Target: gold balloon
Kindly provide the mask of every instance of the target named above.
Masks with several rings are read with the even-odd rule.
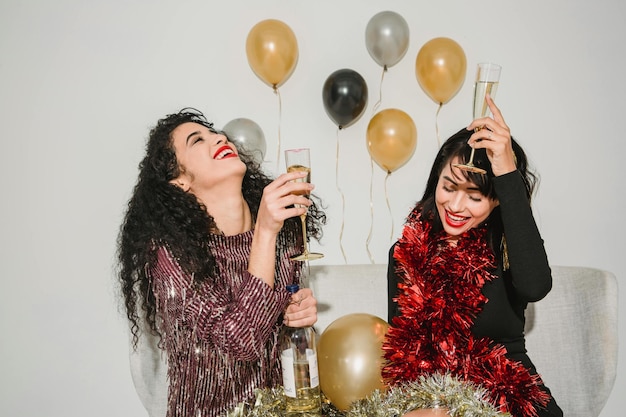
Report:
[[[246,42],[246,51],[248,62],[252,69],[258,77],[274,89],[281,85],[287,80],[294,70],[298,59],[298,47],[296,38],[290,27],[281,21],[273,19],[269,19],[257,23],[249,32]]]
[[[464,81],[466,73],[466,59],[464,51],[458,43],[451,39],[443,37],[439,37],[431,40],[424,44],[418,53],[415,66],[416,76],[419,83],[422,88],[436,103],[445,104],[458,92]]]
[[[417,130],[413,121],[410,116],[401,110],[395,109],[387,109],[379,112],[370,120],[367,130],[366,136],[368,149],[370,154],[374,160],[381,168],[390,173],[396,170],[407,162],[413,154],[416,147],[417,137]]]
[[[318,344],[318,362],[321,390],[336,408],[346,411],[352,402],[366,397],[377,389],[382,391],[386,390],[381,374],[383,360],[382,344],[389,325],[381,318],[365,313],[355,313],[343,316],[332,322],[320,336]]]

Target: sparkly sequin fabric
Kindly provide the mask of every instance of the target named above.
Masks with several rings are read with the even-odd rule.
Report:
[[[300,262],[290,262],[288,253],[277,256],[275,290],[247,272],[253,230],[236,236],[211,235],[211,250],[215,257],[219,270],[217,278],[195,286],[192,277],[182,271],[169,251],[164,248],[159,249],[157,262],[150,269],[157,306],[158,322],[168,359],[168,417],[198,417],[223,415],[239,403],[253,399],[255,389],[281,385],[277,339],[289,295],[283,288],[299,276]]]

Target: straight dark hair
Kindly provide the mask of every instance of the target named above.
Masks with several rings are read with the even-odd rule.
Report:
[[[456,157],[461,164],[467,163],[469,159],[471,150],[467,143],[473,131],[463,128],[448,139],[440,148],[433,163],[422,198],[415,206],[412,215],[420,213],[424,219],[432,224],[432,232],[436,233],[444,229],[437,212],[435,201],[435,193],[441,173],[446,165],[450,166]],[[486,197],[496,201],[497,197],[493,183],[494,175],[485,149],[476,149],[473,161],[474,165],[485,170],[486,174],[476,173],[464,170],[460,170],[464,178],[478,187],[480,193]],[[501,259],[502,250],[501,245],[504,232],[499,207],[495,207],[486,220],[488,242],[497,258]],[[521,173],[525,186],[527,196],[530,201],[538,180],[538,176],[529,169],[527,157],[520,145],[511,137],[512,147],[515,155],[517,170]]]

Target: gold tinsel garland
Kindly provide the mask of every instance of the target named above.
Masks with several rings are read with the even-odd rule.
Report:
[[[388,417],[401,416],[413,410],[437,408],[447,409],[448,414],[453,417],[510,417],[509,413],[501,413],[489,402],[488,391],[470,382],[460,380],[448,374],[434,374],[429,376],[422,376],[416,381],[399,384],[384,392],[377,390],[364,399],[355,401],[345,413],[337,409],[327,401],[323,401],[322,408],[322,415],[329,417]],[[241,404],[236,408],[227,413],[227,417],[281,417],[285,415],[284,395],[282,387],[269,389],[256,390],[256,399],[254,404]]]

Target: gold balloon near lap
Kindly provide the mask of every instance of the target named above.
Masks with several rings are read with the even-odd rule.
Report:
[[[268,19],[258,23],[250,30],[246,42],[246,51],[248,62],[252,69],[258,77],[271,87],[276,88],[283,84],[287,80],[294,70],[298,59],[298,45],[295,35],[289,26],[281,21],[273,19]]]
[[[382,380],[381,373],[383,362],[382,344],[389,325],[381,318],[365,313],[355,313],[341,317],[330,324],[321,335],[318,344],[318,362],[321,390],[334,406],[343,411],[347,410],[352,402],[366,397],[377,389],[384,391],[386,388]]]
[[[424,91],[438,104],[445,104],[458,92],[464,81],[466,72],[466,59],[464,51],[458,43],[449,38],[442,37],[432,39],[423,45],[418,54],[416,60],[415,69],[417,80]]]
[[[403,111],[398,109],[385,109],[376,114],[369,122],[366,135],[368,149],[371,156],[378,165],[387,172],[390,173],[396,170],[407,162],[412,156],[416,148],[417,134],[417,130],[413,121],[409,115]]]

